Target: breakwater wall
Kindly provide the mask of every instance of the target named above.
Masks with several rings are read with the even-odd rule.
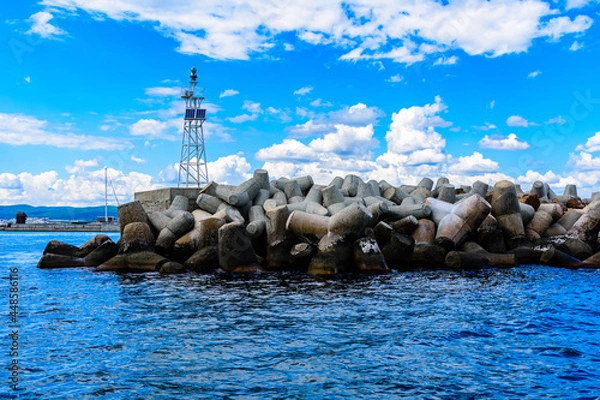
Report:
[[[416,185],[394,186],[385,181],[364,181],[355,175],[336,177],[326,185],[316,184],[310,176],[270,180],[267,170],[256,170],[252,178],[235,187],[212,182],[201,189],[186,189],[185,195],[160,194],[155,201],[149,193],[144,194],[153,205],[145,208],[139,200],[119,206],[120,238],[116,244],[105,235],[98,235],[79,247],[53,240],[49,242],[38,264],[39,268],[92,266],[98,271],[159,271],[166,274],[194,271],[204,273],[223,271],[230,273],[250,273],[294,269],[318,275],[332,275],[348,272],[383,274],[391,271],[424,268],[472,269],[486,267],[509,268],[522,264],[541,264],[566,268],[600,268],[598,237],[600,229],[600,200],[579,198],[575,186],[567,185],[563,194],[558,195],[545,183],[537,181],[527,193],[510,181],[501,181],[492,186],[479,181],[470,186],[455,187],[445,178],[424,178]]]
[[[0,231],[21,232],[119,232],[119,225],[113,224],[90,223],[88,224],[43,224],[27,223],[25,224],[20,224],[0,225]]]

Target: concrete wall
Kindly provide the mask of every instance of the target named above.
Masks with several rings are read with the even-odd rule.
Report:
[[[190,201],[189,209],[192,210],[198,208],[195,202],[199,194],[200,188],[163,188],[159,189],[134,193],[134,200],[139,201],[147,212],[152,211],[163,211],[167,210],[175,196],[181,195],[187,197]]]

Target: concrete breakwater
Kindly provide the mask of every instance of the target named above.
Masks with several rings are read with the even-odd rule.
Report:
[[[193,193],[194,198],[176,195],[165,211],[146,210],[138,200],[119,206],[120,238],[116,244],[105,235],[97,235],[80,247],[53,240],[49,242],[38,264],[38,268],[54,268],[90,266],[99,271],[159,271],[166,274],[194,271],[204,273],[223,271],[230,273],[250,273],[294,269],[318,275],[332,275],[348,272],[379,274],[419,268],[471,269],[485,267],[511,268],[521,264],[540,264],[568,268],[600,268],[598,236],[600,229],[600,199],[579,199],[575,186],[568,185],[562,195],[557,195],[547,184],[536,182],[527,194],[510,181],[499,181],[493,187],[479,181],[470,186],[455,187],[445,178],[439,178],[436,183],[425,177],[416,185],[394,186],[385,181],[364,181],[355,175],[336,177],[327,185],[315,184],[310,176],[270,180],[267,171],[258,169],[250,179],[237,186],[224,185],[213,182]]]

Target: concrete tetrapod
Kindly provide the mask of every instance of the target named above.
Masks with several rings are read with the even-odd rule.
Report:
[[[288,268],[290,263],[290,251],[295,243],[290,234],[287,230],[286,226],[290,213],[286,206],[280,206],[266,211],[267,223],[266,227],[267,231],[267,243],[266,258],[267,268],[271,270],[283,270]]]
[[[243,224],[239,222],[229,222],[218,229],[218,244],[219,266],[224,271],[234,273],[254,273],[262,271],[257,260],[256,255],[249,237],[247,235],[246,230]]]
[[[317,254],[312,258],[308,268],[308,273],[315,275],[335,275],[346,271],[352,262],[352,242],[337,234],[330,232],[319,241]]]
[[[375,238],[373,237],[366,236],[355,241],[353,245],[353,256],[354,264],[358,271],[370,274],[386,274],[390,272],[390,270]]]
[[[508,248],[513,248],[523,243],[525,236],[525,231],[522,217],[521,216],[521,207],[518,200],[515,185],[506,180],[495,183],[492,201],[492,210],[493,216],[497,219],[498,225],[504,233],[506,243]]]
[[[454,206],[450,214],[444,217],[440,223],[436,235],[435,244],[439,245],[449,250],[461,245],[464,240],[466,240],[467,235],[477,230],[481,223],[485,220],[491,209],[490,204],[477,193],[462,200]]]
[[[596,242],[600,228],[600,200],[596,200],[589,204],[584,210],[585,213],[578,219],[568,231],[568,235],[581,240],[590,244],[592,244]]]
[[[126,225],[132,222],[138,222],[149,223],[148,218],[146,213],[142,205],[139,201],[135,201],[123,204],[118,207],[118,213],[120,228],[120,233],[123,234],[123,231]]]

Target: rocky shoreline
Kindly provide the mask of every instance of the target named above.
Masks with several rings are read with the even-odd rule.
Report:
[[[479,181],[468,187],[455,187],[445,178],[439,178],[436,183],[425,177],[416,185],[393,186],[385,181],[364,181],[355,175],[336,177],[327,185],[315,184],[310,176],[288,179],[269,180],[268,171],[258,169],[252,178],[235,187],[212,182],[198,191],[195,202],[183,196],[176,196],[166,211],[146,211],[138,200],[119,206],[120,240],[116,243],[101,233],[79,247],[54,240],[49,242],[38,264],[38,268],[95,267],[95,271],[159,271],[165,274],[197,272],[257,273],[261,271],[298,270],[317,275],[333,275],[349,272],[384,274],[393,270],[434,269],[475,269],[485,267],[510,268],[524,264],[539,264],[565,268],[599,268],[600,200],[578,198],[576,186],[568,185],[562,195],[556,195],[547,184],[537,181],[527,194],[510,181],[499,181],[493,187]]]

